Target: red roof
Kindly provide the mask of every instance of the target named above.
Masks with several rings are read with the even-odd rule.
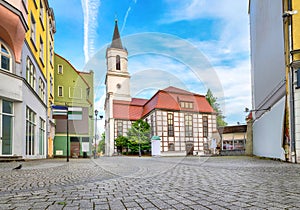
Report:
[[[119,119],[133,120],[137,120],[143,117],[155,109],[159,109],[177,111],[185,111],[205,113],[214,113],[213,109],[203,95],[196,94],[177,88],[171,86],[163,90],[159,90],[150,100],[145,99],[133,98],[132,101],[126,101],[114,100],[113,110],[114,118]],[[192,107],[188,108],[184,108],[180,106],[180,102],[184,102],[193,103]]]

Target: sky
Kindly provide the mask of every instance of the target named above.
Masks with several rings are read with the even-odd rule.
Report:
[[[128,51],[128,67],[131,77],[131,97],[150,98],[157,90],[172,86],[182,88],[195,93],[205,95],[209,87],[217,98],[228,125],[245,124],[245,107],[251,108],[250,46],[248,7],[248,0],[121,0],[49,0],[49,4],[54,10],[56,24],[55,45],[55,52],[65,58],[79,71],[86,71],[93,70],[95,74],[95,109],[104,114],[105,87],[104,82],[106,70],[105,53],[107,46],[111,43],[115,21],[117,19],[122,42]],[[99,130],[103,130],[103,123],[100,122]]]

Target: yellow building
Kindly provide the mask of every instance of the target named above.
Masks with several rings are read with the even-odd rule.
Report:
[[[34,58],[36,65],[36,69],[39,69],[43,75],[46,83],[41,80],[36,81],[39,90],[39,94],[44,94],[44,99],[47,106],[47,113],[48,117],[47,124],[47,130],[49,135],[47,135],[48,142],[47,149],[47,153],[48,157],[53,157],[53,140],[55,132],[53,120],[51,118],[51,105],[54,104],[54,38],[54,34],[56,31],[54,14],[53,9],[49,7],[48,0],[27,0],[22,2],[26,5],[27,3],[28,25],[29,29],[26,34],[26,42]]]

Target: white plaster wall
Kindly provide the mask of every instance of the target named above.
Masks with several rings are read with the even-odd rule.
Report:
[[[6,98],[8,98],[15,101],[22,101],[23,96],[22,91],[22,80],[18,78],[10,76],[10,75],[3,73],[0,72],[0,96]]]
[[[284,118],[285,102],[285,97],[272,107],[271,111],[267,112],[260,118],[256,120],[253,124],[253,154],[257,156],[282,159],[285,160],[284,151],[282,147],[283,129]]]
[[[285,90],[284,82],[285,78],[284,44],[282,10],[282,0],[250,0],[250,26],[251,48],[251,65],[253,100],[253,108],[255,109],[264,107],[265,108],[276,103],[280,98],[284,96]]]
[[[295,100],[294,105],[295,103],[295,142],[297,158],[297,162],[299,162],[300,160],[299,153],[300,155],[300,91],[299,89],[295,89],[294,100]]]
[[[19,147],[19,145],[16,145],[16,149],[20,150],[21,148],[22,150],[23,157],[30,158],[46,158],[47,153],[46,155],[47,140],[46,135],[47,129],[45,132],[44,141],[45,139],[44,146],[44,155],[39,155],[39,138],[40,118],[42,118],[46,123],[47,119],[47,109],[46,104],[45,104],[39,100],[39,96],[33,93],[29,87],[24,83],[23,84],[23,94],[24,98],[23,105],[23,124],[22,128],[24,132],[23,139],[22,138],[20,144],[21,146],[22,144],[22,148]],[[25,151],[26,125],[26,107],[28,107],[36,113],[36,119],[35,117],[36,122],[35,133],[35,154],[32,156],[27,156],[25,155]],[[17,141],[20,141],[18,138]],[[16,127],[17,129],[20,127]]]

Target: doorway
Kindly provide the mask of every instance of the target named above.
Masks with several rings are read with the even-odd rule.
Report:
[[[12,153],[12,147],[13,127],[13,103],[5,100],[0,100],[0,126],[0,155],[11,155]]]
[[[192,143],[186,143],[186,148],[187,156],[189,156],[193,155],[194,148],[194,144]]]
[[[71,137],[70,140],[71,143],[70,146],[71,157],[79,157],[80,153],[80,141],[79,137]]]

